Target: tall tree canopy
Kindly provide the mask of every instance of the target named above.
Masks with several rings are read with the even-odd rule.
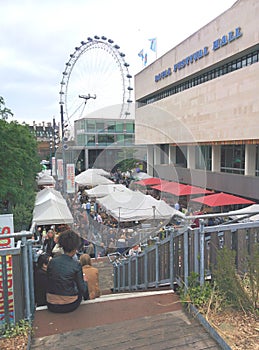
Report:
[[[40,169],[40,163],[37,151],[37,141],[31,133],[28,125],[22,125],[15,121],[8,122],[8,117],[12,116],[12,112],[5,106],[3,98],[0,97],[0,213],[12,213],[14,216],[14,227],[16,232],[24,229],[28,229],[31,221],[35,198],[36,188],[36,176]]]

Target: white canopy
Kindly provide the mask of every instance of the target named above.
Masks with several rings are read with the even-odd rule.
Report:
[[[117,193],[130,191],[127,187],[121,184],[118,184],[113,183],[109,184],[99,185],[91,189],[87,190],[85,190],[86,194],[90,197],[95,197],[97,198],[104,197],[110,194],[117,194]]]
[[[50,188],[46,188],[38,193],[36,198],[35,205],[33,213],[33,224],[40,225],[65,224],[73,224],[73,217],[69,209],[65,200],[60,193]]]
[[[132,174],[132,175],[134,179],[140,180],[148,178],[151,178],[151,176],[144,172],[142,172],[136,173],[138,172]]]
[[[75,177],[75,181],[78,185],[87,186],[93,186],[93,187],[98,185],[105,184],[114,183],[111,180],[101,175],[100,175],[93,171],[87,171],[92,169],[89,169],[84,172],[81,173]]]
[[[97,199],[98,203],[117,220],[121,222],[128,221],[154,219],[169,219],[175,215],[182,217],[184,217],[184,215],[170,206],[162,200],[157,200],[150,195],[146,195],[138,191],[128,191],[114,194],[110,194],[105,197]]]
[[[259,204],[254,204],[249,206],[238,210],[232,211],[228,213],[229,215],[230,216],[242,219],[246,218],[247,221],[258,221],[259,219]],[[255,213],[255,215],[250,214],[252,213]],[[238,214],[244,214],[242,215],[236,215]]]
[[[67,203],[61,194],[61,193],[52,188],[47,188],[49,187],[45,188],[39,192],[38,192],[36,197],[35,204],[36,205],[40,204],[50,199],[53,199],[58,201],[62,203]]]
[[[56,181],[55,180],[52,176],[46,173],[40,173],[38,178],[37,183],[39,186],[44,185],[54,185]]]
[[[87,176],[90,175],[97,175],[106,176],[110,176],[110,173],[104,170],[105,169],[90,168],[86,170],[77,175],[75,178],[79,180],[82,178],[84,178],[87,174]]]

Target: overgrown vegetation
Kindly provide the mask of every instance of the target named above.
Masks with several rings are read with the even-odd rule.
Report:
[[[224,248],[218,251],[217,262],[217,266],[213,269],[212,280],[210,281],[206,281],[203,286],[200,286],[198,274],[192,273],[189,278],[187,292],[185,292],[185,288],[180,289],[180,296],[183,303],[191,303],[198,308],[201,313],[208,315],[209,312],[218,312],[227,308],[235,310],[240,310],[246,312],[258,313],[259,279],[259,255],[258,246],[256,246],[254,251],[249,258],[246,259],[246,273],[243,277],[237,273],[235,265],[235,252],[224,247]]]
[[[18,336],[28,336],[28,334],[32,332],[32,327],[30,322],[26,320],[21,320],[15,324],[6,324],[0,328],[0,337],[3,338],[12,338]]]

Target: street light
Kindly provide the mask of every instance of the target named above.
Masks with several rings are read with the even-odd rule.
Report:
[[[87,100],[91,98],[94,99],[96,99],[96,95],[95,93],[92,97],[89,93],[88,95],[79,95],[79,98],[85,99],[85,104]]]
[[[66,171],[65,156],[65,152],[68,148],[68,146],[66,143],[68,140],[65,136],[64,130],[68,121],[69,121],[69,117],[66,123],[65,121],[64,123],[64,102],[60,102],[60,106],[61,122],[61,133],[62,149],[63,169],[63,194],[65,194],[66,190]],[[81,98],[85,100],[85,105],[87,101],[87,100],[93,98],[91,99],[96,99],[96,94],[92,95],[91,96],[88,92],[88,95],[79,95],[79,98]]]

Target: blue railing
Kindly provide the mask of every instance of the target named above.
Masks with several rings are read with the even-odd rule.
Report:
[[[141,253],[131,257],[119,255],[109,257],[114,267],[114,292],[129,291],[152,288],[158,288],[166,285],[172,288],[177,285],[188,289],[188,278],[193,272],[199,275],[200,281],[200,286],[204,284],[206,278],[210,278],[212,269],[217,264],[217,251],[225,246],[229,249],[236,251],[236,267],[238,272],[242,274],[246,272],[246,257],[252,255],[258,247],[259,241],[259,222],[254,222],[212,226],[204,226],[203,220],[201,220],[200,227],[195,229],[187,228],[180,231],[172,231],[168,237],[162,241],[148,247]]]
[[[33,264],[33,245],[34,241],[30,239],[32,235],[31,232],[24,232],[9,234],[5,234],[1,235],[1,240],[14,238],[15,242],[14,247],[6,248],[1,248],[0,251],[1,265],[2,275],[0,279],[2,284],[1,287],[2,291],[0,301],[1,315],[0,324],[6,324],[15,323],[21,320],[21,319],[32,320],[35,308],[34,295]]]

